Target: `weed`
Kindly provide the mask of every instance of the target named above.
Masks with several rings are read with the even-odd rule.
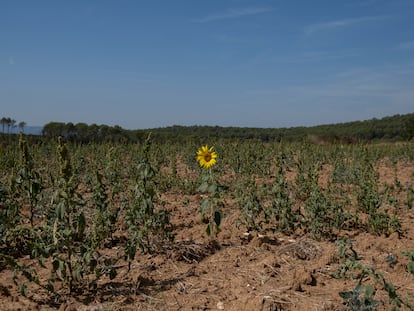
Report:
[[[151,252],[156,250],[161,245],[164,240],[171,240],[173,237],[171,233],[170,215],[168,211],[164,209],[156,209],[154,204],[157,200],[157,194],[155,180],[157,172],[155,168],[151,165],[150,157],[151,137],[149,134],[142,148],[142,156],[138,166],[135,184],[132,194],[131,202],[126,207],[126,212],[125,219],[128,227],[129,239],[125,251],[125,255],[129,263],[134,259],[137,247],[143,252]]]
[[[407,264],[407,268],[408,272],[414,276],[414,251],[400,251],[401,254],[409,258],[409,263]]]

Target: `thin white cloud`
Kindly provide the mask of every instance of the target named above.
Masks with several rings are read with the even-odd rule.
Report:
[[[319,62],[324,62],[341,59],[358,56],[359,54],[356,49],[347,49],[349,50],[326,51],[309,51],[294,55],[294,54],[289,58],[285,60],[286,62],[295,63]]]
[[[316,63],[325,63],[339,60],[344,59],[357,57],[361,54],[360,50],[356,48],[351,49],[335,50],[312,50],[304,51],[292,52],[288,54],[278,54],[278,51],[274,49],[268,49],[262,50],[257,53],[250,58],[245,64],[253,68],[257,66],[261,67],[264,66],[279,66],[279,64],[293,64]]]
[[[379,1],[375,0],[364,0],[356,4],[359,6],[370,6],[374,5]]]
[[[195,22],[202,23],[210,22],[218,20],[222,20],[231,19],[247,16],[255,15],[265,13],[271,11],[271,9],[269,8],[257,7],[259,8],[234,8],[226,10],[225,12],[208,15],[204,17],[194,20]]]
[[[400,43],[397,47],[397,49],[408,50],[414,50],[414,41],[408,41]]]
[[[410,65],[406,63],[400,65],[388,66],[384,66],[380,68],[373,69],[367,68],[355,68],[340,72],[332,76],[322,84],[305,86],[311,94],[329,97],[341,97],[345,98],[354,97],[358,97],[363,98],[368,97],[375,98],[379,97],[384,98],[391,98],[397,96],[399,93],[411,90],[411,85],[414,80],[414,73],[408,73],[404,74],[399,70],[405,68]]]
[[[246,90],[245,94],[255,96],[257,102],[269,102],[280,106],[281,114],[285,114],[285,118],[298,119],[297,111],[301,110],[306,117],[303,122],[308,123],[313,119],[315,124],[341,122],[345,120],[360,120],[374,117],[378,117],[400,113],[408,113],[413,111],[412,104],[414,100],[414,93],[412,86],[414,79],[414,72],[402,72],[406,67],[410,67],[412,63],[405,63],[397,65],[377,68],[355,68],[332,75],[321,81],[316,81],[287,86],[276,86],[272,88]]]
[[[374,21],[384,20],[387,16],[366,16],[362,17],[345,19],[341,19],[327,22],[319,23],[312,24],[305,27],[304,32],[307,34],[312,34],[316,32],[328,30],[333,30],[333,29],[349,27],[357,24]]]
[[[14,58],[13,57],[9,57],[8,63],[11,65],[14,65],[15,63]]]

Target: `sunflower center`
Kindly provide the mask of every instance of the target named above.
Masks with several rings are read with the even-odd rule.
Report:
[[[204,158],[205,161],[208,162],[212,159],[212,156],[210,154],[206,154]]]

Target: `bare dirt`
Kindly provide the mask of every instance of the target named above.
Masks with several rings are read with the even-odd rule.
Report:
[[[359,281],[351,278],[342,279],[333,277],[339,266],[338,245],[333,241],[316,241],[302,235],[288,236],[279,233],[262,235],[246,232],[235,225],[240,210],[230,197],[226,199],[225,216],[221,231],[217,237],[209,238],[204,233],[204,225],[200,224],[198,208],[201,194],[185,195],[175,192],[168,192],[161,195],[172,215],[172,221],[175,226],[175,241],[171,244],[167,244],[156,254],[137,254],[129,272],[126,262],[118,267],[118,275],[114,280],[102,279],[97,292],[92,294],[86,292],[76,297],[70,297],[62,304],[54,303],[45,291],[30,283],[27,297],[22,296],[13,281],[12,271],[1,266],[0,277],[0,310],[149,310],[264,310],[268,311],[285,310],[346,310],[339,292],[353,290]],[[381,272],[388,281],[393,284],[401,298],[414,293],[414,276],[407,271],[408,258],[400,253],[401,250],[414,250],[414,211],[407,208],[400,210],[398,215],[402,226],[400,235],[396,233],[389,236],[377,236],[359,230],[339,232],[339,236],[349,238],[362,263]],[[414,167],[402,162],[397,164],[397,176],[402,184],[413,180]],[[378,166],[381,182],[394,182],[394,169],[382,161]],[[378,286],[374,298],[382,303],[378,310],[389,310],[388,294]],[[388,261],[391,253],[396,261],[391,265]],[[371,278],[363,281],[375,283]],[[30,264],[31,259],[25,258],[26,263]],[[116,252],[116,244],[111,251]]]

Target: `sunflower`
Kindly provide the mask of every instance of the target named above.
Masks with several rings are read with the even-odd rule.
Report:
[[[208,145],[205,145],[200,148],[197,152],[197,159],[201,167],[203,167],[208,168],[212,166],[216,163],[217,153],[213,151],[214,147],[208,147]]]

